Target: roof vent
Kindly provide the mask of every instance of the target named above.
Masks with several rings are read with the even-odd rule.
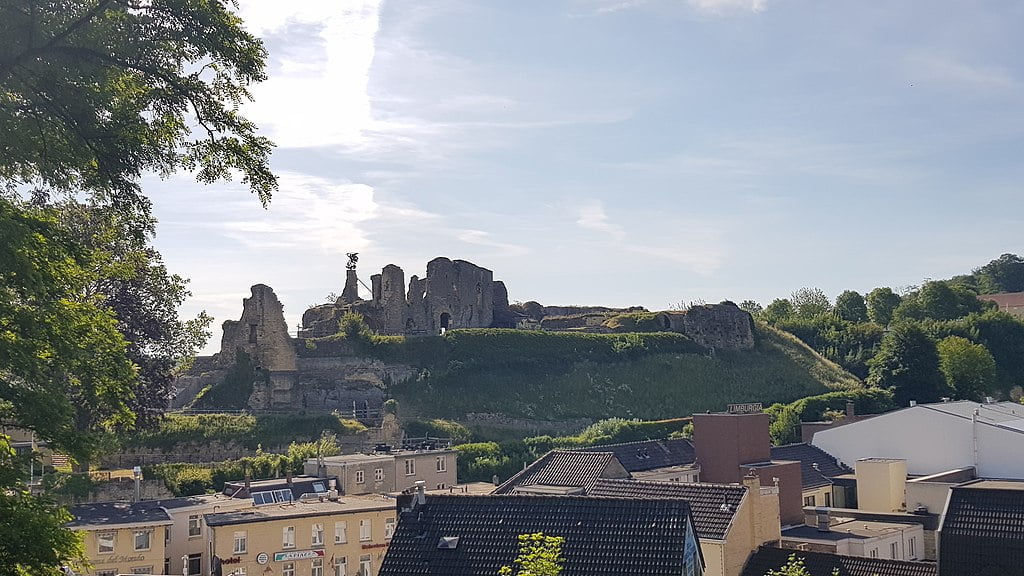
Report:
[[[439,539],[437,547],[439,549],[456,549],[458,545],[459,541],[459,537],[455,536],[444,536]]]
[[[984,403],[987,404],[992,404],[995,402],[994,398],[990,396],[986,396],[984,399]]]

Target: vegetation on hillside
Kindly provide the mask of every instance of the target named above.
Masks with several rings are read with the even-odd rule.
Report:
[[[755,348],[750,351],[721,351],[712,356],[682,335],[669,333],[611,335],[499,330],[453,330],[444,336],[448,344],[447,363],[423,370],[417,379],[393,384],[388,390],[411,415],[460,419],[471,413],[496,413],[511,417],[542,420],[598,419],[616,417],[656,419],[722,409],[730,402],[760,401],[764,403],[787,401],[831,390],[860,387],[859,381],[791,336],[763,325],[756,328]]]
[[[188,415],[171,413],[166,415],[155,428],[142,431],[131,439],[127,447],[142,447],[172,451],[177,447],[188,444],[205,444],[214,441],[237,444],[245,448],[254,449],[260,446],[283,446],[296,441],[313,441],[326,432],[340,436],[357,434],[366,431],[366,427],[359,422],[328,414],[265,415],[239,414],[210,414]]]
[[[935,401],[945,396],[961,399],[981,400],[986,396],[1015,397],[1024,383],[1024,321],[997,310],[994,304],[978,297],[991,293],[1024,291],[1024,258],[1011,254],[1006,254],[969,274],[945,280],[934,280],[898,293],[887,287],[876,288],[865,296],[850,290],[842,292],[833,304],[818,288],[804,288],[794,292],[790,298],[778,298],[765,307],[748,300],[741,305],[761,321],[795,335],[822,355],[832,360],[873,386],[894,390],[896,403],[901,406],[911,399],[923,402]]]

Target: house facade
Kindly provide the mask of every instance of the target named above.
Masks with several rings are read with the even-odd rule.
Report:
[[[394,533],[397,521],[394,500],[377,497],[349,497],[343,499],[266,505],[243,511],[206,514],[204,520],[207,526],[207,545],[212,552],[214,565],[220,565],[222,574],[238,576],[347,576],[374,576],[378,573],[384,553]]]
[[[166,546],[172,521],[166,511],[155,502],[128,503],[124,501],[75,505],[69,509],[74,519],[68,526],[74,530],[84,532],[84,546],[91,568],[78,573],[82,576],[115,576],[119,574],[168,574]]]
[[[457,485],[457,451],[450,449],[431,450],[414,450],[384,451],[365,454],[351,454],[327,457],[320,460],[308,459],[304,465],[304,472],[308,475],[337,477],[339,491],[343,494],[381,494],[398,492],[412,488],[420,480],[430,489],[443,489]]]

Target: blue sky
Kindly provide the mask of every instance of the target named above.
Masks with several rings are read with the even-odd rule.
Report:
[[[267,211],[239,185],[200,186],[184,175],[145,181],[160,221],[156,243],[172,270],[193,280],[186,314],[206,308],[218,326],[209,350],[218,348],[220,322],[238,317],[250,284],[274,286],[293,330],[303,310],[343,285],[345,252],[359,252],[363,280],[390,262],[422,276],[427,261],[439,255],[476,262],[506,282],[512,301],[663,308],[685,301],[757,300],[764,304],[804,286],[819,287],[832,297],[843,290],[906,286],[969,271],[1007,252],[1023,254],[1024,118],[1024,4],[1017,2],[824,2],[805,0],[582,0],[521,2],[344,0],[242,1],[241,14],[270,50],[269,80],[253,89],[256,101],[245,110],[278,145],[272,160],[282,185]]]

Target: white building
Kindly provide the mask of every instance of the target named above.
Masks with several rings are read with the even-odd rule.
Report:
[[[838,427],[817,432],[812,443],[851,467],[862,458],[905,459],[909,475],[926,475],[973,466],[979,477],[1024,479],[1024,405],[1011,402],[979,403],[968,401],[957,401],[931,404],[919,404]]]

